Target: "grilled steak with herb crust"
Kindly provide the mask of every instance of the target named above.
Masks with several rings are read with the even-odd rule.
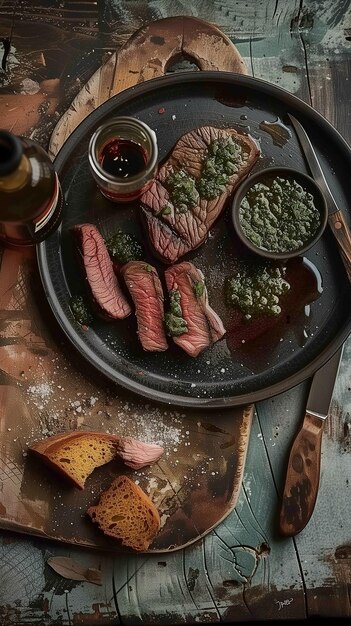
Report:
[[[221,129],[205,125],[182,136],[176,144],[170,156],[160,168],[157,177],[151,186],[141,197],[141,207],[147,230],[154,251],[161,260],[169,264],[174,263],[187,253],[201,245],[205,240],[211,227],[222,211],[229,196],[250,171],[260,154],[259,148],[251,137],[242,134],[233,128]]]
[[[168,268],[165,272],[165,278],[170,297],[170,312],[165,316],[166,326],[175,343],[191,356],[195,357],[202,351],[222,338],[226,332],[222,322],[219,317],[209,305],[207,291],[202,272],[189,262],[183,262]]]
[[[94,224],[87,224],[74,225],[73,232],[77,239],[87,280],[93,300],[99,314],[106,319],[125,319],[131,312],[131,307],[119,285],[118,280],[113,268],[113,264],[103,238]]]
[[[164,298],[161,283],[155,268],[144,261],[132,261],[122,266],[121,271],[127,287],[135,305],[135,311],[137,319],[139,339],[145,351],[163,351],[167,350],[168,346],[164,328]]]

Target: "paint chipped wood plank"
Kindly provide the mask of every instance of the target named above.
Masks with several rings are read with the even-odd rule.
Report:
[[[335,387],[329,416],[325,424],[322,445],[320,486],[313,515],[305,528],[294,540],[303,570],[306,587],[308,613],[327,617],[331,613],[337,617],[351,615],[351,606],[346,589],[351,581],[349,560],[343,558],[343,549],[347,551],[351,541],[349,524],[344,521],[349,519],[349,488],[351,481],[351,471],[346,456],[351,450],[350,422],[351,402],[349,391],[351,375],[351,338],[345,344],[343,359]],[[286,393],[258,404],[257,409],[266,444],[270,451],[270,457],[279,495],[282,491],[285,475],[285,466],[282,462],[281,449],[285,450],[283,457],[287,460],[292,441],[297,429],[291,428],[294,421],[300,423],[304,415],[310,380]],[[333,588],[333,597],[326,598],[326,590]],[[336,506],[331,505],[332,494],[335,494]],[[336,535],[338,545],[334,544]]]
[[[6,624],[18,623],[32,625],[44,620],[48,623],[56,623],[56,616],[61,614],[60,624],[69,626],[73,623],[86,624],[90,626],[119,623],[113,599],[112,559],[108,557],[102,558],[94,554],[82,551],[68,550],[54,544],[32,540],[19,540],[18,536],[7,533],[1,538],[0,551],[1,567],[0,606],[0,622]],[[101,569],[103,580],[102,587],[83,582],[65,579],[54,572],[46,563],[49,557],[64,555],[76,560],[83,566]],[[3,602],[3,598],[7,598],[7,607]]]

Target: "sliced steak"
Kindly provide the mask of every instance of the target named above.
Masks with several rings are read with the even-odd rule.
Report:
[[[165,278],[171,301],[171,311],[166,317],[167,324],[171,329],[170,333],[173,337],[174,342],[192,357],[196,357],[200,352],[223,337],[226,331],[220,318],[209,305],[207,291],[204,281],[203,273],[190,262],[183,262],[168,268],[165,272]],[[181,321],[177,321],[178,316],[174,306],[174,301],[180,305]],[[181,330],[186,330],[182,334]]]
[[[259,157],[260,151],[255,141],[250,137],[242,134],[233,128],[222,129],[209,126],[205,126],[189,132],[179,139],[167,161],[160,168],[157,176],[151,187],[141,196],[141,208],[149,238],[155,253],[162,261],[169,264],[174,263],[187,253],[201,245],[205,240],[211,227],[222,211],[226,202],[234,190],[247,175]],[[212,190],[212,199],[206,199],[203,195],[211,195],[208,184],[206,191],[199,181],[204,174],[204,164],[214,145],[228,140],[234,143],[238,153],[235,165],[236,171],[230,175],[226,173],[226,182],[218,187],[221,191]],[[192,208],[186,210],[183,205],[172,201],[173,195],[169,187],[170,176],[179,171],[183,172],[194,180],[199,194],[195,197]],[[228,163],[224,161],[223,174]],[[209,178],[211,187],[213,181]],[[208,169],[207,176],[211,177]]]
[[[118,280],[113,268],[113,264],[107,249],[103,238],[96,227],[92,224],[82,224],[74,226],[73,231],[78,241],[87,280],[92,296],[94,302],[99,312],[104,318],[111,319],[124,319],[131,313],[132,309],[118,282]]]
[[[164,295],[159,277],[155,268],[144,261],[131,261],[121,267],[121,271],[128,289],[135,305],[135,311],[137,319],[139,339],[145,351],[167,351],[168,345],[164,327]]]

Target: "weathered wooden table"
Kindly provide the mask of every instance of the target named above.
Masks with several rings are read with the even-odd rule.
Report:
[[[350,618],[351,553],[350,490],[351,468],[351,378],[351,342],[347,341],[323,440],[320,490],[314,514],[307,527],[295,538],[281,538],[276,531],[279,495],[282,489],[289,446],[303,416],[309,380],[279,396],[256,403],[241,488],[234,511],[206,537],[184,549],[166,554],[112,556],[7,531],[1,532],[0,557],[0,623],[5,625],[70,624],[203,623],[220,621],[304,619],[314,617]],[[77,93],[99,67],[111,57],[137,28],[158,19],[176,15],[193,15],[214,23],[235,43],[250,73],[287,89],[319,110],[350,143],[351,12],[349,2],[264,0],[260,2],[167,2],[101,0],[97,2],[50,2],[0,3],[0,124],[34,138],[48,148],[51,133]],[[17,274],[7,254],[5,267],[1,267],[1,315],[0,364],[2,389],[20,387],[28,372],[20,369],[23,358],[29,370],[47,367],[50,360],[41,339],[40,319],[30,325],[23,314],[22,295],[28,284],[25,272]],[[60,577],[46,563],[54,555],[70,556],[85,567],[102,570],[102,586]],[[183,437],[180,415],[153,413],[150,425],[156,435],[161,434],[169,443]],[[27,404],[37,418],[45,421],[46,389],[33,386]],[[4,396],[0,416],[2,436],[12,437],[4,409],[17,411],[16,395]],[[106,394],[100,399],[108,419],[112,401]],[[80,423],[75,405],[68,416],[74,426]],[[18,282],[14,297],[7,294],[13,288],[14,274]],[[189,68],[184,60],[174,70]],[[92,379],[87,377],[86,389],[91,392]],[[50,366],[54,377],[56,356]],[[31,254],[23,267],[31,267]],[[77,377],[76,389],[85,380]],[[28,348],[33,360],[28,364]],[[128,430],[128,411],[124,418]]]

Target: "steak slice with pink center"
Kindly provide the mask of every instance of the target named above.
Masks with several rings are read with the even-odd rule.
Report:
[[[171,301],[171,310],[166,316],[167,325],[175,343],[191,356],[195,357],[206,348],[212,345],[223,337],[226,331],[221,320],[215,311],[210,307],[203,273],[190,262],[183,262],[168,268],[165,272],[165,278]]]
[[[121,267],[121,272],[134,303],[138,327],[138,336],[144,350],[149,351],[167,351],[168,345],[164,327],[164,298],[163,291],[159,277],[155,268],[144,261],[131,261]]]
[[[149,239],[157,257],[167,264],[175,263],[186,254],[200,246],[206,239],[210,229],[222,212],[228,199],[236,188],[248,174],[260,155],[260,151],[254,139],[241,133],[236,128],[219,128],[204,126],[187,133],[179,139],[168,158],[159,169],[156,179],[150,187],[141,197],[141,209]],[[184,203],[184,194],[179,193],[179,183],[191,186],[187,190],[192,193],[189,206]],[[178,175],[177,192],[174,192],[174,178]],[[222,154],[227,148],[230,143],[228,158]],[[210,162],[214,165],[214,169],[209,167]],[[179,182],[179,176],[184,180]]]
[[[87,223],[77,225],[72,229],[76,237],[77,237],[88,284],[93,298],[94,303],[97,307],[99,312],[104,318],[111,319],[123,319],[130,315],[132,309],[120,286],[116,275],[113,268],[113,264],[102,236],[96,227],[92,224]]]

